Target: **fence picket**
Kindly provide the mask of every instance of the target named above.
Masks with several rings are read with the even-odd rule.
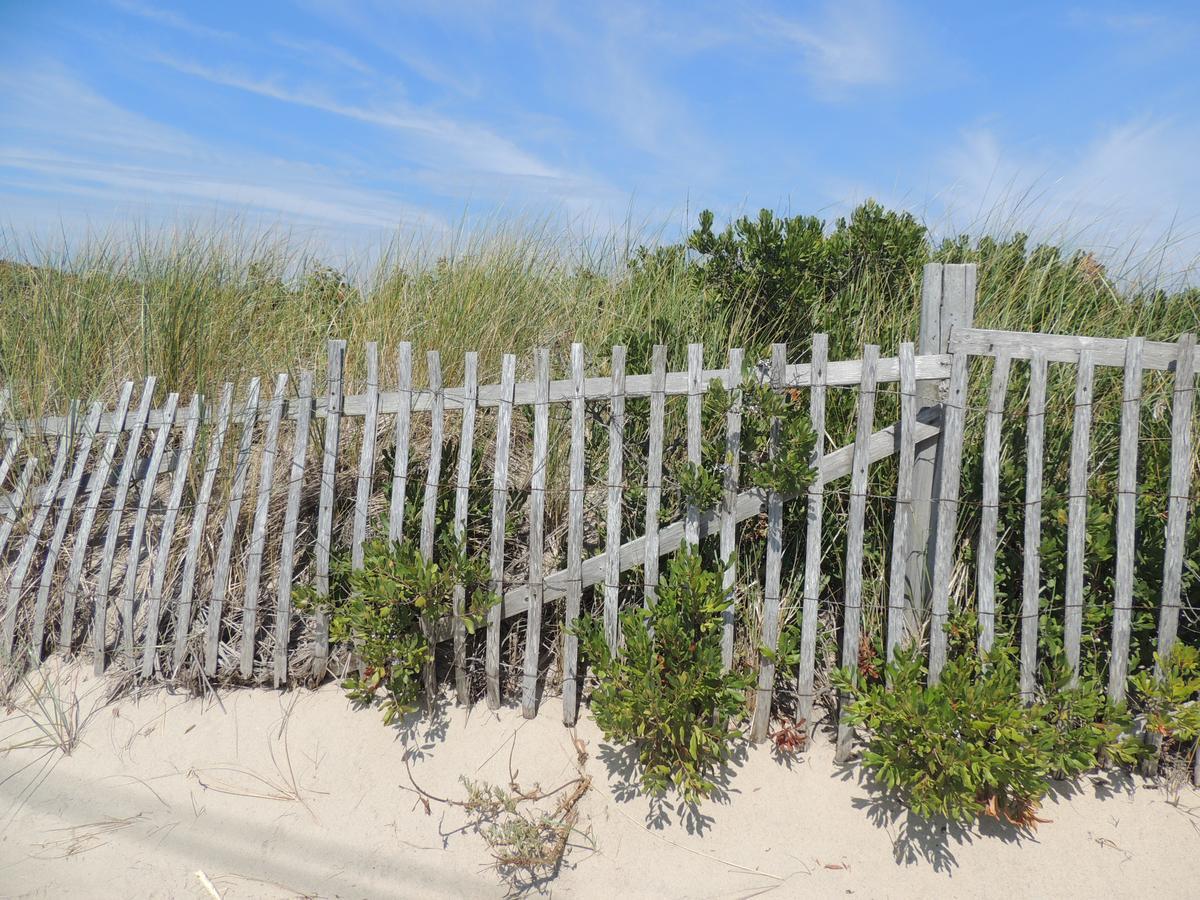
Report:
[[[1033,699],[1036,682],[1038,619],[1041,586],[1040,567],[1041,523],[1043,485],[1045,412],[1047,379],[1047,360],[1044,351],[1036,348],[1031,357],[1027,434],[1025,511],[1020,654],[1020,686],[1022,694],[1028,702]]]
[[[279,577],[277,587],[277,604],[273,652],[273,682],[275,687],[281,686],[287,679],[288,653],[292,616],[292,582],[295,563],[295,548],[308,445],[313,403],[313,372],[305,371],[300,374],[298,396],[299,409],[294,433],[285,514],[281,540]]]
[[[869,442],[873,432],[876,394],[876,366],[879,355],[879,346],[867,344],[864,348],[863,378],[859,387],[856,432],[853,454],[847,533],[846,569],[845,576],[842,663],[852,674],[856,673],[860,649],[862,607],[865,517],[869,471]],[[846,720],[846,711],[850,698],[842,695],[839,699],[839,716],[835,760],[844,761],[850,756],[854,731]]]
[[[207,523],[212,494],[232,411],[233,399],[233,384],[227,382],[223,387],[222,396],[213,431],[209,436],[208,454],[204,473],[192,515],[192,521],[180,581],[180,592],[177,602],[172,671],[178,673],[183,664],[191,629],[193,600],[202,541]]]
[[[21,444],[21,440],[19,436],[12,436],[8,442],[3,457],[0,457],[0,489],[1,489],[15,460],[19,448]]]
[[[703,344],[688,344],[688,381],[689,387],[687,403],[687,457],[689,465],[698,468],[702,463],[702,398]],[[685,544],[694,547],[699,543],[699,509],[694,500],[689,499],[686,509],[685,530]]]
[[[996,357],[989,392],[982,457],[982,496],[976,590],[979,628],[978,646],[981,653],[989,653],[994,642],[995,616],[995,564],[998,536],[1000,452],[1005,403],[1010,367],[1010,356],[1003,352]]]
[[[575,724],[578,708],[578,678],[577,673],[578,639],[573,630],[580,613],[583,586],[582,567],[585,485],[585,360],[583,344],[573,343],[571,349],[571,381],[573,394],[571,404],[571,437],[569,467],[568,523],[563,655],[563,722],[569,726]]]
[[[356,490],[352,529],[352,567],[359,570],[363,564],[363,546],[368,530],[368,509],[375,467],[379,396],[378,346],[376,342],[367,342],[365,347],[367,367],[367,406],[363,424],[359,464],[356,482]]]
[[[96,433],[104,407],[102,401],[95,401],[91,407],[82,432],[78,439],[75,461],[65,487],[65,492],[54,530],[44,560],[35,606],[31,645],[35,663],[40,663],[43,657],[45,626],[52,580],[82,481],[95,439]]]
[[[400,542],[403,536],[405,504],[407,491],[411,433],[411,419],[413,402],[412,379],[412,351],[411,342],[400,342],[397,353],[398,395],[398,410],[396,415],[394,445],[395,449],[389,515],[389,542]]]
[[[783,521],[783,498],[777,491],[769,491],[767,497],[767,543],[765,564],[761,634],[761,646],[773,653],[777,648],[780,627]],[[769,727],[775,671],[774,661],[767,655],[760,652],[758,680],[749,735],[751,741],[757,742],[765,739]],[[772,390],[782,390],[786,366],[786,344],[773,344],[770,379]],[[769,452],[772,459],[777,454],[781,427],[780,421],[776,417],[770,424]]]
[[[824,333],[813,334],[811,362],[810,420],[815,435],[812,478],[807,493],[805,553],[801,623],[800,660],[797,677],[797,723],[803,722],[810,734],[815,726],[813,720],[815,654],[820,578],[824,485],[820,462],[824,453],[825,404],[828,361],[828,336]]]
[[[1144,338],[1130,337],[1126,349],[1119,452],[1116,535],[1116,565],[1114,591],[1114,608],[1109,675],[1108,694],[1113,703],[1122,703],[1125,699],[1129,650],[1135,557],[1135,519],[1137,492],[1138,435],[1141,403],[1143,347]]]
[[[603,624],[609,649],[615,651],[619,645],[619,607],[621,523],[623,492],[623,466],[625,410],[625,346],[617,345],[612,348],[608,462],[605,549],[607,562],[604,589]]]
[[[1064,597],[1064,651],[1071,673],[1071,684],[1078,684],[1083,604],[1083,569],[1087,513],[1088,467],[1093,398],[1094,366],[1091,349],[1084,348],[1080,353],[1077,371],[1069,480],[1067,551]]]
[[[346,341],[332,339],[328,344],[328,364],[326,402],[326,423],[321,475],[315,555],[315,588],[318,598],[328,598],[330,590],[330,563],[338,449],[344,390],[343,384],[346,350]],[[311,676],[317,682],[323,677],[327,667],[329,654],[329,613],[319,609],[315,616],[313,669]]]
[[[659,516],[661,507],[665,404],[665,390],[667,359],[667,349],[665,345],[655,345],[652,351],[649,409],[645,523],[646,555],[644,567],[645,602],[648,605],[654,602],[659,576],[658,538]]]
[[[66,463],[70,445],[70,435],[66,432],[59,438],[50,477],[37,504],[36,509],[10,577],[3,624],[3,644],[0,648],[0,655],[5,659],[11,658],[13,648],[17,615],[25,579],[31,566],[46,521],[54,504]]]
[[[425,560],[432,560],[435,541],[436,514],[444,436],[444,395],[439,351],[428,351],[427,356],[427,380],[432,397],[430,447],[427,469],[420,535],[420,551]],[[433,642],[431,633],[423,623],[422,627],[434,648],[430,659],[422,670],[424,688],[428,707],[431,711],[437,694],[436,667],[436,646]]]
[[[257,417],[260,388],[260,379],[255,377],[250,380],[242,427],[241,439],[235,463],[235,468],[222,529],[222,535],[214,568],[212,591],[209,598],[204,657],[204,672],[210,678],[216,675],[219,660],[220,632],[224,603],[230,581],[233,553],[249,467]]]
[[[193,397],[188,411],[172,482],[172,486],[164,515],[158,544],[152,568],[151,584],[149,591],[141,664],[141,678],[148,678],[152,675],[158,649],[158,638],[163,597],[176,524],[180,510],[203,407],[203,397],[197,393]]]
[[[905,630],[906,568],[909,546],[915,457],[916,393],[915,351],[913,343],[902,343],[899,348],[900,374],[899,392],[900,418],[897,446],[898,466],[891,554],[885,648],[886,662],[891,663]]]
[[[248,680],[252,677],[258,624],[258,603],[267,530],[267,520],[272,492],[280,426],[288,380],[287,373],[277,374],[265,435],[259,471],[257,496],[245,571],[245,592],[242,611],[242,628],[240,652],[240,676]]]
[[[111,510],[94,602],[92,632],[95,672],[100,675],[104,672],[107,637],[108,604],[112,573],[121,522],[134,468],[136,463],[142,436],[146,426],[156,383],[154,376],[148,376],[145,383],[142,397],[134,418],[129,425],[129,436]]]
[[[537,683],[541,642],[544,555],[545,551],[544,528],[545,497],[548,461],[548,443],[550,362],[548,349],[538,349],[535,354],[535,382],[537,386],[537,397],[534,407],[532,473],[529,503],[528,576],[530,604],[527,614],[526,641],[523,676],[522,711],[525,718],[533,718],[537,711]]]
[[[502,359],[501,384],[501,399],[497,417],[495,460],[493,486],[490,555],[490,589],[494,593],[502,596],[504,583],[505,539],[510,446],[516,359],[514,355],[505,354]],[[487,701],[489,708],[496,709],[500,704],[500,684],[499,680],[502,607],[498,604],[489,608],[485,655],[485,670]]]
[[[178,393],[170,393],[167,398],[162,424],[158,428],[143,480],[128,552],[120,615],[122,651],[127,664],[132,668],[134,657],[134,622],[137,604],[137,579],[142,557],[147,519],[166,445],[173,427],[177,411]]]
[[[1180,338],[1178,359],[1175,371],[1172,412],[1172,436],[1169,493],[1164,558],[1162,595],[1158,631],[1158,653],[1161,659],[1169,659],[1176,639],[1181,598],[1182,571],[1192,464],[1193,428],[1192,424],[1195,394],[1196,339],[1194,334],[1185,334]],[[1161,665],[1156,662],[1156,674],[1162,676]]]
[[[950,580],[957,528],[963,433],[967,390],[969,357],[962,352],[953,354],[949,390],[943,413],[943,426],[939,448],[942,459],[941,479],[939,488],[934,567],[931,591],[930,651],[928,677],[929,685],[937,684],[946,659],[947,639],[945,628],[948,620]]]
[[[464,395],[456,486],[453,531],[456,540],[465,545],[473,456],[473,448],[478,392],[478,353],[467,352],[464,361]],[[470,702],[466,665],[466,629],[461,617],[465,610],[465,585],[459,584],[455,589],[453,600],[454,619],[453,642],[453,662],[457,702],[464,705]]]
[[[16,523],[19,519],[23,504],[38,463],[37,458],[30,457],[26,461],[11,497],[11,508],[7,511],[3,522],[0,522],[0,559],[4,558],[4,552],[10,535]]]
[[[722,586],[729,604],[723,614],[722,633],[722,665],[727,672],[733,665],[736,612],[736,521],[735,510],[739,488],[743,391],[741,387],[741,377],[744,367],[744,351],[738,347],[729,351],[729,364],[733,386],[730,406],[726,414],[725,458],[723,464],[723,491],[720,526],[720,556],[722,567]]]

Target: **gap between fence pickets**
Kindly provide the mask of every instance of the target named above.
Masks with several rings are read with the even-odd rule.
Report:
[[[854,445],[847,445],[823,456],[820,465],[822,484],[850,475]],[[874,433],[870,438],[868,457],[871,465],[890,456],[897,451],[898,427],[894,425]],[[940,431],[940,408],[926,407],[919,411],[914,440],[919,447],[936,439]],[[762,491],[757,489],[739,493],[734,512],[735,521],[740,522],[758,515],[765,508],[766,498]],[[526,613],[528,606],[528,587],[522,584],[505,593],[502,608],[503,619]],[[646,541],[643,535],[622,545],[619,552],[621,572],[644,563]],[[684,520],[680,519],[659,529],[659,553],[664,554],[677,550],[684,541]],[[582,588],[603,583],[608,554],[599,554],[582,562]],[[557,570],[544,578],[544,602],[565,597],[569,582],[567,570]],[[699,529],[700,538],[718,534],[722,510],[719,506],[700,513]],[[449,622],[442,622],[436,632],[438,641],[450,639]],[[785,495],[784,500],[796,500],[794,495]]]

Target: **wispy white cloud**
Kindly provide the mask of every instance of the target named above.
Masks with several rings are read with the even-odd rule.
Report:
[[[199,24],[177,12],[148,5],[132,0],[111,0],[113,6],[121,11],[198,38],[225,40],[236,40],[238,36],[230,32]]]

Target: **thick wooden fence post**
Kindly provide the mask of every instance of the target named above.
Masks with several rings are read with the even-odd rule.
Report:
[[[911,510],[906,577],[909,597],[905,628],[910,639],[918,633],[927,614],[933,573],[933,538],[937,530],[935,485],[939,483],[940,467],[938,462],[942,441],[936,445],[918,449],[914,462]],[[924,267],[917,352],[921,355],[947,353],[951,328],[972,326],[976,296],[976,264],[953,264],[927,263]],[[917,382],[917,408],[939,405],[946,388],[945,382],[921,381]]]

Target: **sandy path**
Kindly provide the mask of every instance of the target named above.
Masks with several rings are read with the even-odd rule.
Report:
[[[450,710],[442,735],[414,736],[383,728],[377,712],[353,710],[333,685],[311,694],[236,690],[208,704],[160,693],[99,707],[99,684],[79,672],[77,686],[84,715],[96,707],[70,757],[31,746],[0,755],[0,895],[8,897],[211,897],[197,873],[202,871],[222,897],[502,897],[507,889],[488,868],[487,848],[457,809],[434,806],[429,816],[410,790],[401,757],[405,744],[420,748],[412,771],[426,791],[462,798],[458,775],[506,784],[510,757],[522,785],[558,786],[574,773],[572,735],[559,724],[556,698],[531,722],[515,711]],[[1043,815],[1052,821],[1031,838],[995,826],[972,832],[904,828],[904,817],[852,773],[838,772],[825,741],[788,766],[755,749],[733,767],[725,797],[690,813],[669,803],[656,807],[625,789],[620,756],[606,749],[590,720],[577,730],[592,756],[585,766],[597,785],[580,806],[591,840],[577,840],[558,879],[541,887],[546,893],[579,897],[918,896],[1196,896],[1200,891],[1200,795],[1188,789],[1174,805],[1162,791],[1133,779],[1089,779],[1046,805]],[[39,736],[19,713],[0,720],[0,748]]]

